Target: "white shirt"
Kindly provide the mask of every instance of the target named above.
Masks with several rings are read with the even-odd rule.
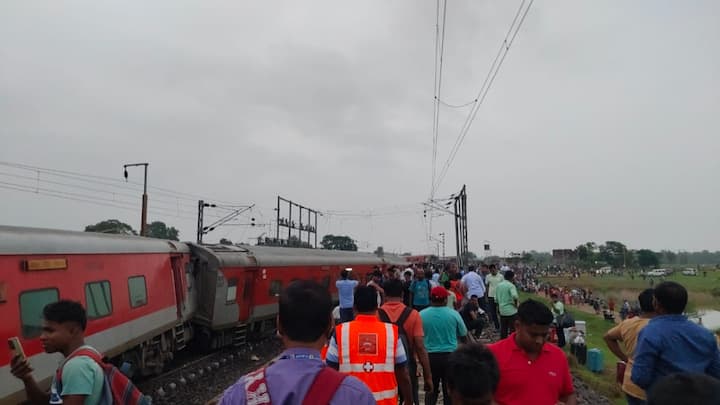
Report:
[[[477,272],[471,271],[466,274],[462,277],[461,282],[467,289],[466,297],[469,298],[473,295],[475,295],[479,298],[483,297],[485,293],[485,286],[484,282],[482,278]]]
[[[495,298],[495,289],[498,284],[504,280],[504,276],[500,274],[492,275],[491,273],[487,275],[486,276],[486,284],[489,288],[488,293],[488,297]]]

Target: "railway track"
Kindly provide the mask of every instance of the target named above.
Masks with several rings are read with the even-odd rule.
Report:
[[[162,374],[140,381],[137,385],[143,393],[152,397],[153,403],[158,405],[173,404],[203,404],[215,397],[236,381],[239,377],[271,359],[281,351],[281,344],[278,338],[270,338],[255,342],[250,342],[239,348],[221,350],[207,355],[195,356],[180,360],[173,368]]]

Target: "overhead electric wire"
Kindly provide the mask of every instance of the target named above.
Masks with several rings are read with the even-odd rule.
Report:
[[[466,107],[475,103],[479,100],[475,99],[463,104],[457,105],[450,104],[445,102],[441,100],[439,100],[440,104],[450,108],[461,108]]]
[[[523,9],[527,0],[522,0],[510,26],[487,75],[475,99],[473,108],[469,112],[444,165],[433,186],[433,193],[438,189],[454,160],[457,153],[469,130],[495,79],[532,5],[534,0],[530,0],[527,6]]]
[[[11,162],[0,161],[0,165],[22,169],[37,172],[37,171],[44,172],[61,177],[72,178],[76,179],[80,181],[91,182],[131,190],[137,190],[137,188],[125,186],[130,184],[138,187],[142,187],[143,183],[118,179],[104,176],[92,175],[83,173],[47,168]],[[227,205],[232,205],[236,203],[227,201],[210,198],[196,194],[182,192],[156,186],[149,185],[148,189],[160,194],[183,200],[196,202],[199,200],[204,200],[211,201]]]
[[[86,196],[77,197],[69,193],[41,188],[31,187],[4,182],[0,182],[0,188],[28,193],[48,196],[61,199],[92,204],[107,207],[132,211],[137,211],[138,207],[134,206],[119,205],[119,202],[107,202]],[[148,209],[148,212],[152,213],[161,217],[174,217],[190,220],[194,220],[197,218],[167,213],[152,209]]]
[[[440,107],[441,99],[442,77],[444,54],[444,46],[447,9],[447,0],[437,0],[436,13],[435,59],[434,74],[434,95],[433,104],[434,108],[433,117],[433,143],[431,184],[430,199],[433,198],[435,189],[434,186],[436,180],[439,133]],[[443,1],[442,24],[442,30],[440,30],[440,2]]]

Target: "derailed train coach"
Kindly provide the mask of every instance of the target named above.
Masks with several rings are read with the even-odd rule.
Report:
[[[283,288],[293,281],[301,279],[313,280],[326,287],[337,301],[335,282],[343,269],[348,268],[359,274],[367,274],[377,267],[383,270],[392,265],[407,265],[400,256],[379,257],[371,253],[280,247],[252,246],[202,245],[190,244],[196,275],[198,301],[195,318],[197,346],[214,348],[231,344],[243,344],[248,336],[260,334],[275,328],[275,318],[277,314],[279,295]]]
[[[39,338],[42,330],[42,309],[47,304],[62,299],[79,300],[87,310],[88,319],[86,341],[110,358],[132,364],[138,373],[157,373],[191,337],[191,320],[195,313],[190,250],[186,244],[155,239],[66,231],[0,226],[0,319],[0,338],[4,340],[17,335],[41,385],[47,387],[62,357],[58,354],[45,354]],[[10,374],[10,355],[8,350],[0,350],[0,403],[16,403],[24,399],[23,384]]]

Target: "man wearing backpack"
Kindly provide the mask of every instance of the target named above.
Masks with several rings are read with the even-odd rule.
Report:
[[[432,379],[427,351],[424,344],[424,335],[422,321],[417,311],[403,304],[403,283],[399,280],[389,280],[384,284],[386,301],[378,311],[378,316],[381,321],[396,324],[408,357],[408,367],[411,383],[413,399],[412,404],[419,405],[419,393],[416,358],[420,360],[423,370],[425,392],[433,392]],[[402,398],[404,405],[412,402]]]
[[[220,401],[220,405],[252,404],[259,405],[277,404],[330,405],[372,405],[376,403],[372,393],[366,385],[355,377],[344,375],[324,365],[321,359],[320,350],[325,343],[332,325],[332,299],[327,289],[315,282],[307,280],[299,280],[291,283],[282,293],[279,300],[278,331],[282,339],[285,349],[272,364],[241,377],[237,382],[225,391]]]
[[[43,310],[43,327],[40,340],[44,349],[47,353],[62,353],[65,358],[52,382],[50,392],[42,391],[32,375],[33,370],[28,361],[17,356],[11,361],[11,371],[13,375],[23,381],[29,402],[33,404],[96,405],[101,404],[105,382],[104,370],[93,358],[83,354],[77,354],[82,351],[91,350],[96,353],[90,346],[86,346],[84,342],[84,334],[87,323],[86,310],[77,302],[66,300],[62,300],[57,302],[46,305]]]

